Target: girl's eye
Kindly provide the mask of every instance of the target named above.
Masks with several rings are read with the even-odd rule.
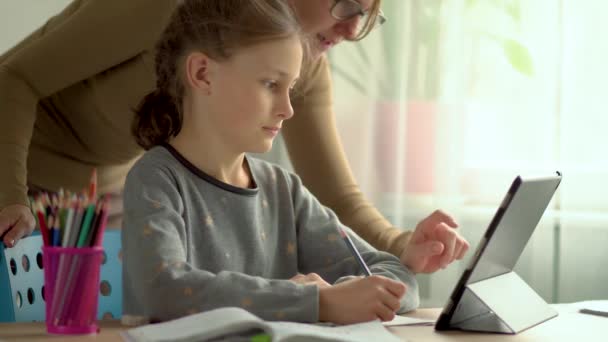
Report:
[[[267,80],[263,81],[264,86],[269,89],[272,90],[276,89],[278,87],[278,83],[276,81],[270,80]]]

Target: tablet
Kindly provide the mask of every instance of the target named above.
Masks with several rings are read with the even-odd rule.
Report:
[[[479,244],[473,257],[457,283],[435,326],[435,330],[449,330],[453,329],[514,334],[556,316],[556,312],[513,271],[514,267],[558,187],[562,177],[560,172],[546,176],[536,177],[525,177],[519,176],[515,178],[496,212]]]

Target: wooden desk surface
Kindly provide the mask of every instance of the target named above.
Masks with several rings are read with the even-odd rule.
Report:
[[[585,341],[608,341],[608,318],[578,313],[575,308],[558,307],[559,316],[546,322],[525,331],[517,335],[474,333],[456,331],[446,332],[435,332],[432,326],[389,327],[390,331],[406,340],[413,342],[424,341],[546,341],[580,342]],[[119,321],[100,321],[101,332],[96,335],[88,335],[71,337],[63,335],[47,335],[44,323],[0,323],[0,341],[25,341],[29,342],[44,341],[86,341],[117,342],[122,341],[119,333],[128,328],[121,325]],[[420,309],[406,316],[435,319],[439,315],[440,309]]]

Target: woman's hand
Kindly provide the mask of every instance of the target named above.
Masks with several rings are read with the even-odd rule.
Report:
[[[460,236],[456,229],[458,226],[452,217],[441,211],[437,210],[420,222],[418,224],[408,243],[400,257],[402,263],[408,267],[412,272],[419,273],[432,273],[438,270],[446,267],[456,259],[462,259],[469,248],[469,244],[464,238]]]
[[[330,287],[320,289],[319,294],[319,320],[339,324],[350,324],[364,322],[379,319],[383,321],[390,321],[395,317],[395,313],[400,307],[400,301],[406,291],[406,287],[403,283],[378,275],[373,275],[368,277],[349,280]]]
[[[321,288],[331,287],[331,285],[325,281],[322,277],[315,273],[310,273],[305,275],[303,274],[298,274],[295,276],[289,279],[290,280],[296,283],[301,284],[314,284]]]
[[[12,247],[23,237],[32,233],[35,228],[36,221],[29,207],[19,204],[6,206],[0,212],[0,237],[3,237],[2,240],[7,247]]]

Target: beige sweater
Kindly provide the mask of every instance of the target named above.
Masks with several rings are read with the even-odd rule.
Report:
[[[27,183],[50,190],[65,189],[77,191],[87,184],[92,168],[97,168],[100,192],[116,192],[121,191],[128,169],[143,152],[129,132],[134,109],[143,96],[155,88],[153,47],[177,0],[75,0],[60,13],[17,45],[0,57],[0,176],[0,208],[10,204],[27,204]],[[403,232],[391,226],[375,208],[368,203],[358,188],[348,164],[338,136],[333,113],[330,72],[326,60],[322,57],[308,74],[307,91],[292,100],[296,116],[285,123],[283,133],[294,168],[305,184],[324,204],[332,208],[342,221],[377,248],[399,255],[410,236],[410,232]]]

